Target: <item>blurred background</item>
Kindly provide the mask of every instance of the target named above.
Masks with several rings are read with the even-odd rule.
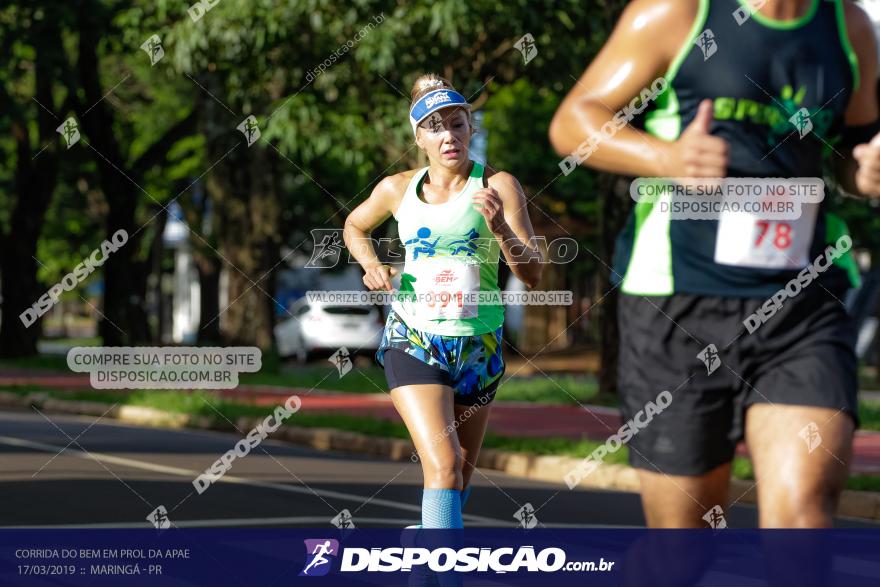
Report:
[[[384,176],[425,164],[412,141],[407,120],[410,87],[417,76],[430,71],[446,76],[474,103],[480,128],[473,156],[514,174],[525,187],[536,232],[550,241],[560,235],[576,239],[581,249],[574,263],[548,266],[540,288],[572,290],[575,302],[571,307],[535,307],[510,312],[506,336],[525,353],[601,346],[603,316],[614,313],[606,272],[613,238],[627,210],[627,198],[614,195],[613,179],[585,171],[563,177],[547,139],[548,124],[556,106],[606,38],[624,2],[427,3],[203,0],[188,6],[178,2],[37,2],[8,6],[1,11],[3,58],[2,124],[9,129],[0,143],[4,160],[0,182],[0,219],[3,227],[1,356],[31,356],[42,350],[63,350],[64,342],[102,341],[105,345],[249,343],[271,353],[278,351],[276,326],[292,318],[291,307],[308,289],[362,289],[360,267],[343,261],[331,269],[304,269],[314,250],[313,229],[341,228],[345,217]],[[14,319],[120,228],[127,231],[130,241],[29,328]],[[57,128],[71,117],[81,138],[68,149]],[[238,127],[250,115],[256,119],[260,137],[250,146]],[[396,236],[393,220],[375,232],[376,238]],[[502,267],[501,287],[521,288]]]
[[[215,1],[188,6],[178,2],[42,2],[8,6],[2,10],[3,76],[3,123],[9,130],[2,142],[3,313],[17,316],[117,229],[126,229],[131,241],[32,328],[4,319],[0,347],[4,356],[34,354],[39,340],[98,337],[108,344],[237,342],[272,348],[274,327],[306,289],[326,287],[331,279],[359,285],[358,268],[339,263],[335,271],[303,271],[313,247],[310,230],[338,226],[383,176],[421,165],[406,119],[411,85],[420,73],[437,72],[451,79],[475,104],[482,129],[476,154],[496,167],[513,171],[533,198],[532,217],[541,236],[572,235],[599,256],[585,254],[564,271],[548,271],[546,287],[575,289],[579,301],[608,290],[600,284],[608,231],[618,219],[603,197],[602,179],[585,172],[562,178],[545,134],[556,105],[606,36],[622,3],[499,3],[253,2]],[[538,349],[584,311],[577,304],[547,324],[547,330],[530,341],[524,326],[509,334]],[[552,347],[597,340],[596,328],[570,329]],[[82,141],[68,150],[55,128],[72,116]],[[261,135],[250,148],[237,126],[254,115]],[[526,33],[534,39],[528,64],[514,45]],[[376,236],[394,231],[390,221]]]
[[[531,201],[530,214],[538,236],[574,238],[581,245],[574,263],[547,266],[540,289],[570,289],[576,302],[569,307],[533,307],[511,312],[506,335],[524,354],[578,347],[599,349],[613,345],[613,326],[603,319],[615,309],[607,272],[614,237],[630,206],[612,178],[585,169],[564,177],[546,137],[551,114],[608,35],[625,1],[432,3],[201,0],[193,3],[79,0],[16,3],[0,10],[3,74],[0,197],[2,304],[0,356],[28,356],[71,339],[99,340],[108,345],[237,343],[278,351],[275,327],[292,317],[291,307],[308,289],[361,289],[360,268],[344,258],[331,269],[304,268],[315,249],[314,229],[341,228],[345,217],[384,176],[423,165],[406,121],[411,84],[420,73],[436,72],[449,78],[475,105],[480,130],[473,156],[518,177]],[[7,317],[20,315],[118,229],[126,230],[130,241],[29,327]],[[880,241],[875,207],[833,195],[851,228],[865,272]],[[71,119],[77,128],[79,143],[67,148],[57,127]],[[259,135],[251,145],[238,126],[252,115]],[[393,219],[374,233],[377,238],[396,236]],[[511,290],[521,288],[503,267],[500,285]]]

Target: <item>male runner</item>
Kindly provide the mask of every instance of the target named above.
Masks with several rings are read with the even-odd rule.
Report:
[[[622,292],[619,308],[621,335],[619,380],[623,419],[628,420],[662,390],[672,391],[672,403],[629,441],[630,461],[639,471],[644,509],[649,526],[700,527],[726,509],[731,463],[738,440],[746,439],[756,476],[762,527],[821,527],[831,525],[836,502],[846,480],[857,414],[854,330],[840,300],[858,273],[848,249],[845,225],[822,203],[815,212],[790,221],[769,221],[756,216],[733,227],[723,213],[718,220],[673,220],[656,205],[638,203],[617,242],[613,274]],[[568,156],[641,93],[650,101],[642,118],[603,137],[582,163],[598,169],[632,176],[790,178],[822,177],[832,167],[844,189],[872,197],[880,197],[880,143],[876,95],[877,55],[871,23],[859,7],[842,0],[777,0],[749,3],[745,0],[635,0],[627,7],[609,40],[560,106],[549,133],[557,152]],[[751,333],[744,326],[751,315],[826,251],[835,252],[834,263]],[[654,98],[644,91],[663,75],[668,87]]]

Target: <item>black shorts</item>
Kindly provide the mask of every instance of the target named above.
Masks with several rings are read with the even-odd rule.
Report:
[[[620,347],[618,380],[623,421],[635,420],[643,424],[629,441],[629,459],[634,467],[676,475],[699,475],[733,459],[736,445],[743,437],[745,410],[755,403],[786,404],[827,408],[848,413],[857,424],[857,362],[854,349],[856,336],[854,324],[842,304],[843,294],[833,294],[814,285],[785,301],[783,307],[750,334],[743,323],[766,299],[727,298],[682,294],[660,297],[621,294],[619,303]],[[645,425],[647,402],[658,404],[658,395],[666,389],[671,393],[671,400],[663,410],[652,409],[650,421]],[[698,357],[709,344],[715,345],[718,360],[709,360],[708,365]]]
[[[383,358],[385,374],[390,390],[404,385],[433,384],[444,385],[454,389],[450,373],[435,365],[430,365],[398,349],[390,348],[384,351]],[[501,378],[499,378],[484,388],[468,394],[454,393],[454,403],[458,405],[470,406],[477,405],[486,405],[493,401]]]

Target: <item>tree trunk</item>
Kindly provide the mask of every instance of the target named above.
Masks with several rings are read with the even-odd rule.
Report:
[[[277,246],[270,243],[277,237],[279,217],[278,199],[273,192],[266,168],[271,155],[261,146],[255,144],[241,165],[230,163],[214,173],[214,179],[226,175],[226,181],[208,181],[214,202],[224,202],[217,206],[223,228],[219,233],[219,246],[222,256],[228,263],[229,280],[228,307],[219,309],[223,317],[220,323],[221,336],[232,344],[246,344],[268,349],[273,346],[272,330],[274,310],[272,269],[277,260]]]
[[[3,277],[2,282],[2,325],[0,325],[0,356],[7,357],[31,356],[37,354],[37,343],[41,329],[41,319],[26,327],[20,318],[20,314],[28,308],[44,293],[39,286],[36,277],[37,267],[32,257],[38,235],[24,234],[32,231],[17,228],[12,230],[7,238],[3,239],[0,255],[0,273]]]
[[[123,246],[109,256],[103,267],[104,290],[103,315],[99,328],[99,332],[106,346],[128,346],[147,341],[143,334],[147,331],[146,324],[140,325],[136,324],[137,318],[145,315],[134,306],[145,304],[145,289],[139,289],[138,285],[146,281],[142,273],[146,270],[139,264],[134,262],[134,255],[139,237],[131,238],[136,230],[134,219],[136,203],[133,196],[107,197],[116,201],[110,207],[106,228],[108,236],[120,229],[126,230],[130,240]],[[110,193],[119,183],[111,178],[106,178],[101,182],[106,195]]]
[[[221,309],[219,304],[220,288],[220,273],[222,265],[217,256],[194,253],[194,257],[198,271],[200,290],[200,315],[198,337],[198,345],[213,345],[222,344],[223,340],[221,335],[218,317]]]
[[[220,278],[222,267],[222,262],[215,247],[215,240],[217,215],[214,211],[214,206],[205,190],[204,184],[200,183],[195,189],[195,196],[189,203],[181,200],[181,207],[184,213],[184,217],[189,226],[203,227],[201,238],[191,238],[190,243],[194,264],[198,272],[199,288],[199,322],[197,336],[197,344],[205,346],[213,346],[225,344],[220,331]]]
[[[277,182],[279,156],[260,139],[249,146],[241,133],[233,129],[246,117],[231,121],[228,112],[213,100],[202,99],[199,106],[204,116],[209,161],[220,161],[208,176],[206,184],[206,197],[210,199],[218,254],[228,273],[227,307],[220,307],[217,313],[203,307],[201,322],[205,325],[212,320],[219,324],[220,336],[227,344],[252,345],[265,350],[273,347],[274,299],[274,268],[277,263],[280,244],[281,198]],[[214,94],[222,96],[226,93],[216,75],[199,80]],[[195,249],[207,246],[205,242],[196,237]],[[213,268],[202,263],[199,271]],[[213,282],[214,275],[207,273]]]
[[[0,273],[2,277],[2,323],[0,327],[0,356],[15,357],[35,355],[42,322],[38,319],[27,328],[19,316],[45,293],[37,279],[36,251],[46,212],[56,185],[58,168],[58,138],[54,130],[60,122],[42,107],[37,107],[38,119],[38,144],[49,146],[36,157],[32,154],[30,133],[26,121],[13,120],[12,131],[17,151],[15,178],[16,203],[12,213],[9,233],[0,238]],[[54,62],[61,54],[57,21],[45,18],[43,26],[35,31],[34,45],[37,49],[35,67],[37,102],[55,111],[52,89],[54,77]]]
[[[44,152],[40,157],[46,159],[41,166],[39,162],[35,167],[43,170],[52,169],[48,174],[33,168],[30,163],[30,150],[19,143],[19,158],[25,157],[25,164],[17,166],[16,179],[18,200],[12,216],[10,232],[3,240],[0,252],[0,272],[3,276],[2,284],[3,314],[0,329],[0,355],[7,357],[33,355],[37,353],[37,343],[41,330],[41,318],[26,326],[20,318],[21,313],[31,307],[45,292],[47,288],[40,287],[37,278],[36,247],[45,217],[45,210],[55,186],[55,163],[47,160],[55,154]],[[21,132],[25,134],[21,141],[28,144],[30,138],[20,126]]]
[[[162,294],[161,289],[163,260],[165,253],[164,242],[163,238],[168,216],[166,211],[156,206],[151,213],[156,215],[151,227],[152,233],[149,258],[143,263],[144,271],[144,278],[143,290],[146,294],[152,283],[153,287],[151,294],[154,303],[147,313],[146,303],[142,306],[145,312],[142,320],[145,325],[149,324],[149,317],[151,313],[156,317],[155,327],[149,330],[145,335],[155,345],[161,345],[163,340],[162,311]],[[152,274],[153,280],[149,279]]]
[[[625,223],[628,212],[625,197],[621,195],[620,188],[622,180],[616,176],[601,173],[599,180],[601,204],[600,241],[600,257],[607,263],[600,266],[598,273],[596,299],[605,298],[597,307],[599,315],[600,342],[599,393],[605,395],[617,395],[617,375],[620,338],[617,319],[618,303],[618,288],[611,291],[611,266],[616,237]]]
[[[133,263],[140,238],[136,233],[135,214],[141,190],[138,179],[125,171],[127,167],[124,153],[114,134],[115,115],[103,99],[104,93],[100,80],[97,49],[104,24],[99,10],[86,10],[81,14],[78,65],[79,78],[88,104],[94,104],[89,112],[82,115],[81,123],[85,131],[84,147],[94,152],[94,158],[98,168],[101,186],[109,208],[106,224],[107,237],[121,229],[126,231],[129,241],[109,256],[103,267],[104,293],[102,318],[98,331],[106,346],[126,346],[148,341],[143,337],[147,329],[146,324],[137,324],[137,320],[146,314],[135,307],[145,303],[145,289],[140,290],[138,286],[146,281],[138,273],[143,270]]]
[[[148,342],[150,337],[145,306],[149,263],[139,257],[139,244],[144,234],[135,218],[142,193],[151,203],[158,204],[141,186],[146,173],[151,167],[164,161],[167,151],[176,142],[195,129],[196,114],[195,110],[170,128],[136,160],[131,162],[114,134],[116,123],[114,112],[104,100],[105,93],[100,82],[97,49],[101,35],[110,27],[109,18],[96,4],[81,12],[78,67],[79,79],[88,103],[92,105],[81,121],[90,142],[86,147],[94,151],[102,187],[109,209],[106,227],[108,238],[121,228],[128,233],[129,241],[110,256],[104,265],[104,314],[99,330],[106,346],[125,346]]]

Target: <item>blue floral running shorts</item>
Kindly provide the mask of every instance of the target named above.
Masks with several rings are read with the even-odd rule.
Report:
[[[404,385],[433,383],[450,386],[454,392],[456,405],[484,405],[492,401],[505,368],[502,356],[502,326],[493,332],[471,336],[444,336],[411,329],[392,309],[387,319],[382,340],[375,358],[384,368],[390,389]]]

